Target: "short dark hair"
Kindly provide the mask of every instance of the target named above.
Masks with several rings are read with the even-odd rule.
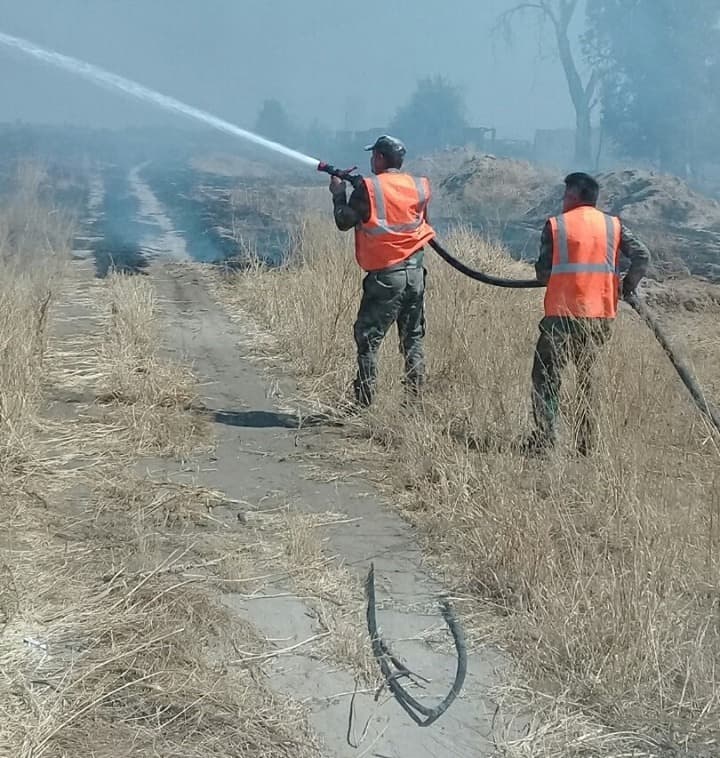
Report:
[[[400,155],[396,153],[391,153],[388,151],[380,150],[375,151],[383,157],[385,161],[388,168],[395,169],[399,169],[403,166],[404,156]]]
[[[385,134],[378,137],[374,143],[365,147],[365,150],[372,150],[377,154],[382,155],[388,168],[395,169],[401,168],[406,152],[406,148],[402,141],[395,137]]]
[[[582,172],[577,172],[567,175],[564,181],[567,188],[574,191],[582,202],[596,204],[598,200],[600,188],[598,183],[593,177],[586,173]]]

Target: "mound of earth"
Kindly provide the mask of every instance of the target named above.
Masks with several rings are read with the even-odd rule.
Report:
[[[433,153],[409,156],[404,165],[409,172],[428,177],[438,190],[448,176],[453,175],[464,170],[466,166],[476,160],[478,156],[474,150],[463,147],[443,149]]]
[[[600,207],[618,216],[650,246],[655,262],[655,270],[658,275],[689,274],[720,282],[720,203],[693,190],[682,180],[676,177],[645,170],[624,170],[603,173],[597,177],[601,186]],[[561,187],[551,191],[521,219],[524,225],[541,227],[547,217],[556,213],[561,204],[562,191]]]
[[[682,180],[676,177],[643,170],[626,170],[602,173],[597,178],[601,186],[600,206],[609,212],[621,216],[628,225],[649,226],[658,228],[671,227],[720,232],[720,203],[693,190]],[[526,215],[530,218],[546,217],[555,213],[560,206],[563,188],[559,186],[551,191]]]
[[[695,191],[679,178],[645,170],[623,170],[602,173],[597,177],[601,187],[600,207],[621,217],[628,226],[646,241],[653,254],[655,274],[660,277],[671,275],[693,275],[720,282],[720,203]],[[527,162],[497,158],[487,155],[472,157],[441,183],[446,202],[460,217],[487,232],[499,236],[517,257],[534,257],[537,253],[540,231],[546,219],[560,210],[563,191],[562,177]]]
[[[548,171],[525,161],[501,158],[490,155],[476,155],[467,160],[456,170],[446,175],[440,183],[440,190],[448,204],[458,216],[490,232],[503,226],[509,219],[520,218],[536,205],[539,197],[543,197],[552,191],[554,176]]]

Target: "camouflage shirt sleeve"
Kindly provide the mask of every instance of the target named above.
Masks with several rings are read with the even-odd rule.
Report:
[[[362,222],[367,222],[370,215],[369,199],[364,184],[360,183],[352,192],[348,201],[344,191],[333,196],[333,206],[334,218],[336,225],[340,231],[347,231],[353,228]]]
[[[552,234],[549,220],[547,221],[542,231],[540,243],[540,250],[538,259],[535,264],[536,277],[539,282],[546,284],[549,280],[552,269]]]
[[[650,252],[646,245],[641,241],[621,222],[621,241],[620,250],[622,255],[630,260],[630,267],[625,278],[633,290],[637,285],[647,274],[650,262]]]

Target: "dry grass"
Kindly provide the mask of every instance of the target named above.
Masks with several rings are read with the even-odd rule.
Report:
[[[264,642],[223,608],[201,578],[186,578],[189,571],[205,565],[213,554],[147,520],[159,492],[146,484],[140,494],[133,490],[133,514],[115,504],[124,501],[103,497],[100,508],[50,514],[32,503],[21,503],[13,510],[13,548],[6,553],[12,562],[16,610],[1,639],[3,726],[0,730],[0,753],[21,758],[76,755],[199,758],[207,756],[270,756],[286,758],[313,754],[313,743],[298,707],[274,697],[257,667],[241,662],[247,651],[263,651]]]
[[[199,417],[185,412],[198,404],[198,382],[187,367],[167,360],[162,355],[162,320],[159,316],[154,288],[148,279],[115,272],[107,280],[103,307],[106,319],[105,334],[99,347],[101,372],[98,378],[98,397],[102,402],[111,403],[123,410],[122,415],[130,424],[140,449],[147,452],[167,453],[180,457],[207,443],[209,431],[206,424]]]
[[[285,536],[284,563],[298,592],[310,594],[309,605],[316,613],[321,627],[327,632],[320,649],[320,655],[331,659],[349,668],[358,680],[369,686],[379,685],[377,666],[367,641],[364,592],[356,576],[345,567],[332,560],[324,548],[323,531],[332,523],[343,519],[343,515],[330,513],[314,515],[302,514],[288,510],[282,517],[280,528],[274,531]]]
[[[511,755],[660,755],[664,749],[711,755],[719,748],[720,695],[716,672],[720,656],[717,602],[720,590],[720,492],[718,449],[653,337],[630,311],[624,310],[600,367],[598,415],[602,444],[594,458],[580,461],[571,455],[573,417],[567,418],[565,441],[545,464],[513,454],[513,441],[528,428],[530,366],[542,298],[537,292],[494,290],[465,280],[435,258],[429,258],[427,347],[430,379],[424,415],[400,411],[399,359],[394,331],[382,351],[381,396],[377,408],[356,422],[352,460],[391,482],[409,519],[421,525],[437,567],[456,592],[493,605],[500,617],[496,638],[521,661],[538,726],[524,742],[506,746]],[[237,275],[224,295],[233,306],[252,310],[278,338],[278,354],[297,369],[307,395],[326,405],[336,404],[346,393],[354,368],[352,325],[360,293],[360,275],[352,258],[350,237],[341,238],[327,221],[311,218],[302,227],[296,255],[285,268]],[[494,247],[462,231],[446,242],[466,259],[502,275],[523,270]],[[694,352],[697,364],[717,360],[717,344],[703,347],[713,358]],[[573,382],[570,374],[564,388],[563,408],[572,406]],[[704,330],[714,314],[699,312],[694,328]]]
[[[377,666],[367,642],[364,590],[356,575],[327,551],[328,529],[347,520],[347,516],[331,512],[311,514],[296,511],[289,503],[269,511],[250,511],[244,515],[254,540],[243,545],[224,561],[221,569],[228,580],[237,584],[247,572],[247,559],[250,552],[254,570],[280,584],[275,588],[282,592],[291,589],[293,594],[300,598],[316,618],[318,633],[312,644],[313,656],[342,666],[351,671],[354,677],[368,686],[379,685]],[[250,588],[243,584],[243,590],[248,593],[261,592],[259,587]]]
[[[510,221],[519,219],[536,205],[538,197],[545,196],[558,181],[551,171],[527,162],[483,155],[471,157],[450,174],[445,173],[438,186],[445,204],[444,208],[451,217],[471,219],[483,229],[498,231]]]
[[[38,196],[44,173],[42,167],[33,163],[20,163],[8,198],[0,213],[0,279],[3,284],[0,290],[0,425],[0,475],[17,467],[27,456],[27,448],[33,437],[41,395],[42,369],[47,340],[47,323],[48,311],[55,292],[55,285],[68,259],[68,247],[72,230],[71,222],[61,214],[44,207]]]
[[[648,301],[659,314],[665,328],[674,338],[674,346],[692,367],[709,397],[714,399],[716,404],[720,403],[720,325],[720,285],[686,278],[682,278],[653,286],[648,293]]]
[[[115,277],[102,284],[59,264],[68,258],[69,227],[54,225],[53,217],[37,203],[37,183],[7,219],[1,213],[3,282],[0,291],[0,322],[5,334],[0,372],[3,459],[0,468],[0,670],[0,755],[21,758],[66,758],[70,756],[194,758],[311,757],[319,753],[299,706],[274,696],[257,664],[246,653],[263,653],[265,642],[224,608],[212,586],[213,569],[243,536],[210,518],[223,496],[191,486],[136,477],[131,471],[145,453],[188,451],[199,440],[188,407],[196,387],[190,373],[160,359],[154,296],[144,279]],[[58,410],[57,398],[73,399]],[[94,401],[101,393],[106,404],[98,407]],[[48,418],[50,396],[57,401]],[[178,442],[176,437],[182,429],[190,431]]]

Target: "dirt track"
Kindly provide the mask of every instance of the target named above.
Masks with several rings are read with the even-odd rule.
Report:
[[[171,415],[153,415],[138,430],[161,445],[133,445],[122,475],[130,474],[129,491],[148,489],[147,505],[138,504],[139,518],[170,490],[196,493],[187,506],[174,501],[164,514],[158,535],[193,552],[193,561],[174,564],[172,574],[185,605],[177,615],[192,639],[203,645],[182,667],[225,677],[224,703],[241,703],[230,712],[243,716],[262,687],[262,712],[250,710],[248,718],[231,720],[239,735],[261,726],[251,754],[294,757],[337,756],[498,756],[536,750],[553,728],[556,751],[569,742],[587,749],[587,722],[556,724],[538,700],[537,735],[531,732],[514,749],[503,742],[518,735],[524,721],[495,706],[495,687],[514,682],[507,660],[485,642],[497,629],[497,617],[480,619],[475,603],[461,604],[474,645],[466,684],[459,701],[431,729],[419,729],[385,691],[376,703],[377,666],[372,657],[364,616],[363,580],[372,560],[376,567],[381,631],[408,668],[431,680],[413,695],[431,706],[447,693],[454,674],[455,656],[435,601],[442,588],[429,577],[416,534],[369,481],[377,472],[368,443],[358,459],[358,438],[305,413],[278,347],[285,344],[293,360],[308,346],[283,330],[288,306],[283,271],[266,289],[255,275],[235,280],[240,290],[231,296],[217,269],[193,261],[206,259],[171,192],[150,172],[107,167],[92,182],[86,227],[78,239],[77,264],[70,289],[92,289],[103,317],[88,327],[93,335],[124,320],[108,314],[103,292],[116,292],[111,304],[130,303],[128,325],[152,325],[149,341],[140,341],[139,361],[132,350],[119,367],[133,376],[139,368],[168,391]],[[449,511],[438,511],[436,490],[423,498],[409,490],[405,496],[443,522],[444,536],[433,527],[448,552],[465,543],[469,518],[458,518],[453,496],[443,500]],[[546,493],[540,499],[520,502],[509,533],[526,535],[524,516],[534,507],[542,534],[549,515]],[[472,506],[504,475],[515,488],[516,471],[482,471],[467,501]],[[197,394],[176,381],[177,364],[190,365],[202,384],[198,401],[188,410],[186,400]],[[251,299],[253,312],[280,319],[278,342],[243,310],[242,293]],[[233,640],[186,607],[218,610],[227,629],[244,631]],[[147,553],[144,532],[139,549],[148,572],[173,559],[171,552]],[[324,306],[311,303],[306,316],[293,315],[310,335]],[[61,303],[70,325],[82,315],[75,294]],[[119,262],[131,280],[112,278],[107,287],[91,279],[104,276]],[[474,542],[455,565],[454,587],[470,556],[486,548]],[[125,408],[128,418],[142,417],[157,395]],[[221,754],[246,755],[234,739],[225,739]],[[135,294],[148,292],[156,307],[136,308]],[[490,523],[477,530],[488,545],[498,539]],[[106,384],[89,383],[91,411]],[[429,437],[421,438],[409,461],[425,454]],[[73,417],[71,398],[58,411],[62,419]],[[182,462],[165,457],[138,459],[142,455],[184,455]],[[568,612],[560,607],[556,622],[567,627]],[[172,359],[166,363],[150,348],[157,345]],[[211,453],[206,446],[208,426],[215,442]],[[119,524],[134,525],[121,508]],[[333,318],[319,333],[332,336]],[[557,481],[566,486],[567,470],[564,466]],[[538,654],[534,635],[526,652]],[[508,512],[501,491],[499,515]],[[155,355],[147,370],[141,356]],[[551,584],[547,597],[557,597],[557,585]],[[310,290],[299,284],[295,296]]]
[[[218,446],[214,460],[199,463],[215,469],[201,474],[197,482],[264,509],[288,504],[301,513],[340,512],[353,522],[329,529],[327,551],[340,562],[363,575],[374,560],[379,581],[390,593],[380,590],[382,627],[412,668],[433,680],[431,694],[443,696],[453,678],[455,657],[430,651],[429,645],[414,639],[443,624],[433,605],[438,589],[421,570],[421,557],[409,528],[388,510],[361,482],[322,483],[308,478],[302,467],[302,451],[323,446],[323,432],[294,430],[295,417],[278,411],[271,399],[271,383],[243,358],[242,336],[212,302],[198,276],[159,264],[152,269],[176,327],[170,339],[180,353],[192,359],[198,373],[212,382],[205,402],[215,415]],[[462,757],[490,755],[487,739],[494,706],[484,697],[494,680],[493,670],[502,661],[489,651],[472,659],[463,702],[457,702],[443,719],[426,732],[413,725],[392,700],[380,709],[367,737],[368,744],[378,731],[388,730],[376,744],[375,754],[397,757],[435,756],[445,752]],[[338,693],[353,693],[354,672],[320,662],[301,651],[272,662],[272,680],[278,688],[299,699],[311,698],[315,727],[327,743],[330,756],[356,755],[345,743],[350,697],[332,697]],[[285,598],[243,600],[241,596],[227,595],[227,600],[269,639],[283,640],[279,647],[289,647],[323,632],[311,607],[294,596],[283,578],[265,588],[266,595],[291,593]],[[375,707],[370,695],[357,696],[358,732]]]
[[[329,566],[346,567],[359,588],[372,560],[376,566],[379,618],[383,633],[410,668],[431,680],[426,690],[413,693],[433,703],[446,694],[454,676],[455,656],[446,651],[448,639],[435,600],[441,589],[422,568],[422,557],[410,527],[387,507],[373,488],[350,470],[325,482],[311,476],[307,466],[339,432],[319,427],[298,429],[298,415],[278,406],[292,391],[292,383],[265,375],[252,359],[254,325],[233,322],[213,300],[201,267],[177,262],[186,255],[186,243],[174,229],[157,198],[134,170],[127,181],[138,202],[139,218],[132,219],[147,228],[141,247],[150,264],[143,272],[149,274],[160,298],[163,320],[170,325],[166,345],[178,360],[190,362],[205,385],[204,412],[212,418],[217,444],[214,452],[182,466],[161,459],[144,463],[153,476],[186,481],[226,493],[229,503],[243,503],[239,521],[236,505],[213,511],[213,518],[245,540],[253,515],[289,507],[297,514],[342,514],[322,534]],[[260,593],[225,592],[223,599],[239,616],[250,620],[279,650],[293,649],[268,659],[266,667],[275,689],[309,705],[311,722],[325,744],[326,757],[369,755],[385,758],[418,758],[447,755],[470,758],[493,755],[493,737],[509,727],[488,695],[506,664],[497,652],[483,648],[470,654],[469,671],[462,697],[429,729],[418,728],[385,693],[377,706],[367,685],[358,684],[353,731],[357,740],[370,718],[367,734],[356,749],[346,743],[350,702],[358,674],[349,661],[319,653],[315,642],[338,630],[327,630],[318,611],[324,598],[299,592],[286,574],[266,580]],[[368,633],[360,626],[346,631],[369,647]]]

